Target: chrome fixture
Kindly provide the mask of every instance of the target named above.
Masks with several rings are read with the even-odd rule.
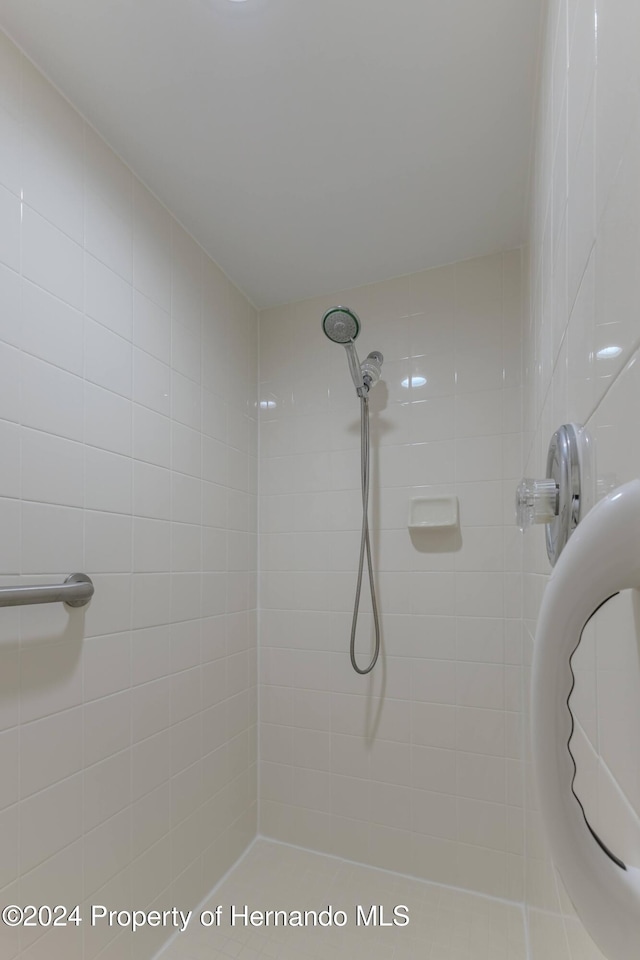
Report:
[[[383,356],[379,351],[372,351],[361,364],[354,343],[360,331],[360,322],[355,312],[345,307],[337,306],[326,312],[322,320],[323,331],[331,341],[345,346],[350,371],[361,405],[361,455],[362,527],[357,581],[350,640],[350,657],[353,668],[358,674],[365,675],[372,671],[378,659],[380,650],[380,628],[371,552],[368,518],[368,510],[370,479],[370,438],[368,396],[371,389],[380,378]],[[363,575],[365,555],[367,563],[375,634],[375,649],[370,663],[363,669],[358,666],[355,654],[355,642]]]
[[[66,578],[63,584],[4,587],[0,588],[0,607],[21,605],[63,602],[71,607],[81,607],[86,605],[94,594],[94,584],[87,575],[80,573],[75,573]]]
[[[360,363],[354,343],[360,332],[360,322],[355,312],[345,307],[338,306],[327,311],[323,317],[322,324],[324,333],[331,341],[344,346],[346,351],[349,367],[356,391],[360,397],[366,396],[373,385],[380,379],[383,356],[379,351],[374,351],[369,354],[363,363]]]
[[[522,533],[533,524],[546,524],[546,545],[549,562],[554,566],[573,531],[593,504],[591,460],[591,439],[586,428],[577,424],[564,424],[553,434],[548,450],[546,476],[545,480],[523,479],[517,488],[516,497],[516,521]]]

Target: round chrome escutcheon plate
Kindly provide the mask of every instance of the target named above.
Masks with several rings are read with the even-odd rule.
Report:
[[[575,424],[564,424],[556,431],[551,440],[548,451],[546,476],[555,480],[558,491],[558,507],[556,517],[546,525],[546,545],[548,557],[553,567],[579,521],[592,504],[585,502],[583,473],[589,444],[588,432]]]

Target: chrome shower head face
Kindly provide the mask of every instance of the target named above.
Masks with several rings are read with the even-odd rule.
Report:
[[[356,314],[348,308],[339,306],[331,309],[324,314],[322,321],[322,325],[325,335],[332,341],[339,344],[344,345],[354,341],[357,337],[360,331],[360,321]]]

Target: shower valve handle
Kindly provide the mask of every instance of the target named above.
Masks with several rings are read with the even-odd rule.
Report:
[[[557,516],[558,506],[559,486],[553,478],[539,480],[524,478],[518,486],[516,494],[516,516],[517,524],[522,532],[534,524],[548,524]]]

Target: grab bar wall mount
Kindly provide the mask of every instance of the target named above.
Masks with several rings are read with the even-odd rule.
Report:
[[[94,593],[94,586],[92,580],[84,573],[74,573],[67,577],[63,584],[49,584],[4,587],[0,587],[0,607],[22,605],[62,602],[68,606],[74,608],[85,606],[90,600]]]

